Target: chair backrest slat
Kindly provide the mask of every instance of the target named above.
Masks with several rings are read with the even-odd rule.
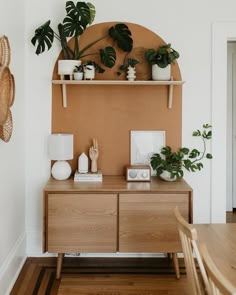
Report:
[[[174,212],[176,219],[183,251],[186,270],[187,278],[192,289],[193,295],[201,295],[206,294],[206,290],[209,289],[209,284],[205,269],[196,243],[197,238],[197,234],[196,229],[192,228],[188,222],[184,219],[180,212],[177,206],[174,210]],[[200,270],[200,274],[197,270],[197,267],[195,261],[196,259]],[[195,253],[195,258],[194,256]]]
[[[236,286],[234,286],[227,280],[216,266],[209,254],[206,245],[200,245],[201,249],[202,259],[209,279],[210,291],[209,295],[236,295]]]

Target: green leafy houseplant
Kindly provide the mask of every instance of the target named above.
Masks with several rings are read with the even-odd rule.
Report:
[[[83,65],[79,65],[81,66],[75,66],[74,71],[74,73],[78,73],[78,72],[82,73],[83,71]]]
[[[172,48],[170,43],[169,43],[166,45],[160,46],[157,50],[153,49],[148,49],[145,53],[145,58],[150,65],[152,65],[157,64],[160,68],[164,68],[168,66],[170,64],[174,63],[175,60],[179,58],[179,53],[175,50]]]
[[[80,2],[80,1],[75,4],[73,1],[66,1],[66,15],[62,23],[58,23],[58,34],[50,26],[51,21],[49,20],[35,30],[35,34],[31,40],[32,44],[36,47],[36,54],[38,55],[51,48],[55,38],[60,42],[64,59],[71,59],[78,60],[84,57],[92,55],[100,55],[100,60],[103,65],[111,69],[115,65],[116,59],[116,52],[114,46],[116,45],[125,52],[131,52],[133,45],[133,41],[128,26],[122,23],[118,23],[108,29],[108,31],[106,35],[93,41],[82,48],[80,48],[79,41],[80,37],[84,32],[88,26],[92,24],[94,20],[96,12],[94,5],[90,3]],[[95,44],[106,38],[112,38],[112,45],[100,49],[99,52],[88,53],[87,51]],[[70,48],[67,38],[74,38],[74,49]]]
[[[99,73],[103,73],[104,71],[104,69],[100,67],[97,63],[91,60],[87,60],[85,64],[83,65],[84,69],[86,69],[90,70],[90,67],[86,67],[88,66],[91,65],[89,66],[94,66],[95,71],[97,71]]]
[[[151,158],[151,164],[152,168],[156,171],[157,175],[161,175],[165,171],[169,172],[172,179],[181,178],[184,176],[184,171],[185,169],[190,172],[194,172],[199,171],[204,167],[201,161],[205,158],[212,159],[212,155],[210,153],[206,153],[206,141],[211,139],[212,135],[211,126],[207,124],[203,124],[203,129],[201,132],[200,130],[194,131],[192,135],[195,137],[201,137],[203,144],[203,152],[198,151],[200,150],[194,149],[190,150],[189,148],[183,147],[174,152],[172,151],[171,147],[167,146],[162,148],[160,153],[155,153]]]
[[[120,71],[125,71],[125,72],[127,71],[129,66],[133,67],[132,68],[136,67],[134,66],[140,62],[136,59],[132,58],[128,58],[127,61],[123,62],[125,63],[119,66],[119,68],[120,72],[119,70],[117,73],[117,75],[121,75],[121,72]]]

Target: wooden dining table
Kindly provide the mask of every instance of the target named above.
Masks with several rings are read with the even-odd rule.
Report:
[[[197,229],[198,239],[198,246],[201,253],[201,247],[200,249],[201,244],[205,244],[214,262],[218,268],[229,281],[236,287],[236,223],[229,223],[225,224],[193,224],[192,226]]]

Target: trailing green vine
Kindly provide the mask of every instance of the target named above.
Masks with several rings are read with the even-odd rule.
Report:
[[[203,151],[201,152],[195,148],[191,149],[184,147],[180,148],[174,152],[172,151],[171,147],[167,146],[162,148],[160,153],[156,153],[152,156],[150,161],[152,168],[156,171],[157,175],[161,175],[164,171],[168,171],[172,178],[182,178],[184,175],[184,169],[190,172],[194,172],[199,171],[204,167],[202,161],[204,158],[208,159],[212,159],[212,154],[207,152],[206,141],[212,139],[212,132],[211,130],[212,126],[208,124],[203,124],[203,131],[197,130],[191,134],[195,137],[201,137],[203,144]]]

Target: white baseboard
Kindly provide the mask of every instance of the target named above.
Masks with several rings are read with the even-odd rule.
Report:
[[[23,233],[18,239],[9,254],[4,261],[0,268],[0,295],[9,295],[14,284],[19,274],[26,259],[26,233]]]

